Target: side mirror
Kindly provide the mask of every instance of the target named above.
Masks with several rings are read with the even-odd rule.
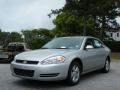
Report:
[[[86,49],[92,49],[95,48],[91,45],[88,45],[87,44]]]

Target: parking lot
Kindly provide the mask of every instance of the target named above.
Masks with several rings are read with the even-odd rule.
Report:
[[[10,70],[10,65],[8,64],[0,64],[0,90],[120,90],[120,62],[112,62],[111,66],[111,70],[108,74],[102,73],[99,71],[94,72],[87,74],[83,76],[82,77],[82,78],[79,84],[75,86],[67,86],[63,81],[61,82],[47,82],[33,81],[29,81],[25,80],[15,77],[12,76]]]

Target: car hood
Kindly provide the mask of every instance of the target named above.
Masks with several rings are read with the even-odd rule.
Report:
[[[21,53],[21,54],[16,55],[15,59],[23,60],[27,60],[32,61],[32,60],[36,61],[40,61],[48,58],[54,56],[59,55],[63,55],[63,56],[67,53],[69,53],[74,51],[76,50],[62,49],[42,49],[38,50],[35,50]]]

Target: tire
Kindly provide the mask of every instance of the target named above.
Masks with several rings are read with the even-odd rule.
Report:
[[[8,61],[9,61],[10,64],[14,59],[14,55],[9,55]]]
[[[68,85],[72,86],[78,84],[80,80],[81,74],[81,67],[79,63],[77,62],[72,62],[69,68],[67,79],[68,80],[66,80]]]
[[[107,58],[105,62],[104,68],[101,70],[105,73],[108,73],[110,70],[110,60]]]

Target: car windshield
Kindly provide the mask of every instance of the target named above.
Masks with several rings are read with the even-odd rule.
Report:
[[[70,38],[67,37],[65,38],[58,38],[54,39],[46,44],[46,45],[43,46],[42,49],[79,49],[81,46],[83,39],[82,37],[70,37],[72,38],[68,37]]]

